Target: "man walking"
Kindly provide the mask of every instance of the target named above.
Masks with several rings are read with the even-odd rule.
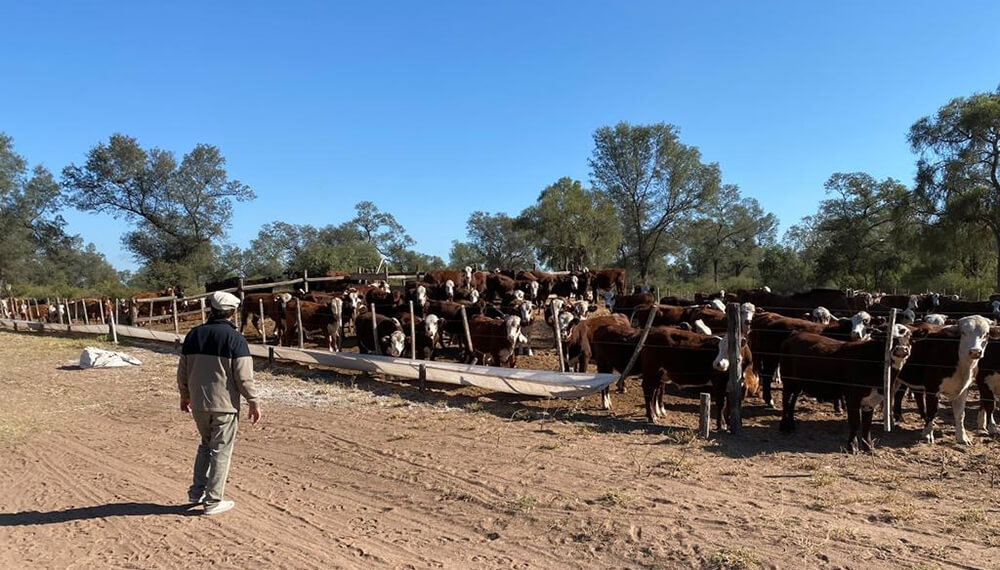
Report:
[[[210,297],[211,317],[205,324],[195,327],[185,337],[177,373],[181,410],[192,414],[201,437],[194,465],[193,480],[187,495],[191,504],[205,504],[204,515],[218,514],[232,509],[235,502],[223,498],[232,449],[237,429],[241,393],[249,405],[249,418],[254,425],[261,417],[256,389],[253,379],[253,361],[246,341],[231,321],[241,301],[237,296],[223,292],[215,292]]]

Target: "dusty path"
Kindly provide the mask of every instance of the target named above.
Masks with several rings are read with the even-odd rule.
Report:
[[[182,506],[195,445],[194,422],[175,409],[174,356],[164,349],[126,348],[145,362],[141,370],[77,370],[69,367],[88,340],[0,332],[0,568],[183,567],[211,562],[220,567],[369,568],[604,568],[608,567],[727,568],[997,568],[1000,539],[994,532],[998,494],[997,444],[980,435],[973,448],[956,448],[950,427],[936,446],[918,445],[913,427],[884,440],[876,456],[846,456],[838,450],[845,423],[819,404],[802,418],[797,437],[779,436],[772,415],[751,416],[745,435],[706,442],[692,439],[693,405],[689,399],[670,399],[671,427],[647,429],[638,416],[636,393],[616,400],[617,417],[598,411],[596,396],[580,402],[514,401],[467,389],[421,395],[405,384],[362,379],[351,389],[350,377],[292,368],[260,373],[267,397],[263,424],[241,424],[227,495],[238,503],[236,510],[216,518],[194,516]]]

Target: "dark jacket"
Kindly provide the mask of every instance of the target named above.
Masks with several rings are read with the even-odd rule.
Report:
[[[246,340],[228,320],[212,319],[188,332],[185,338],[177,372],[177,380],[181,398],[190,398],[193,411],[236,413],[240,408],[240,394],[244,396],[252,408],[259,406],[257,390],[253,380],[253,363]]]

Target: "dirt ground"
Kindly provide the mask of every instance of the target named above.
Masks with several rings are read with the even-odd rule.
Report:
[[[74,365],[83,346],[104,344],[91,339],[0,332],[0,568],[186,567],[403,568],[997,568],[1000,540],[993,527],[998,497],[997,443],[978,433],[973,446],[955,446],[952,427],[943,425],[938,444],[920,444],[914,421],[880,440],[875,455],[845,455],[846,424],[828,405],[805,402],[796,436],[778,434],[776,414],[751,401],[743,435],[714,434],[710,442],[693,438],[697,403],[689,397],[669,397],[667,427],[645,425],[636,384],[624,395],[614,394],[615,413],[602,412],[596,395],[576,402],[520,399],[469,389],[434,389],[423,395],[410,384],[294,367],[258,368],[265,400],[262,424],[240,426],[227,492],[237,509],[218,517],[201,517],[183,505],[196,443],[194,422],[176,408],[175,357],[167,347],[129,345],[122,348],[144,362],[137,369],[79,370]]]

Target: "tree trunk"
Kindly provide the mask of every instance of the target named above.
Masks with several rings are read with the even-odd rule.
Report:
[[[718,286],[718,260],[716,259],[717,260],[713,260],[713,272],[714,284]]]
[[[996,285],[995,292],[1000,292],[1000,231],[995,231],[994,233],[997,246],[997,256],[996,279]]]

